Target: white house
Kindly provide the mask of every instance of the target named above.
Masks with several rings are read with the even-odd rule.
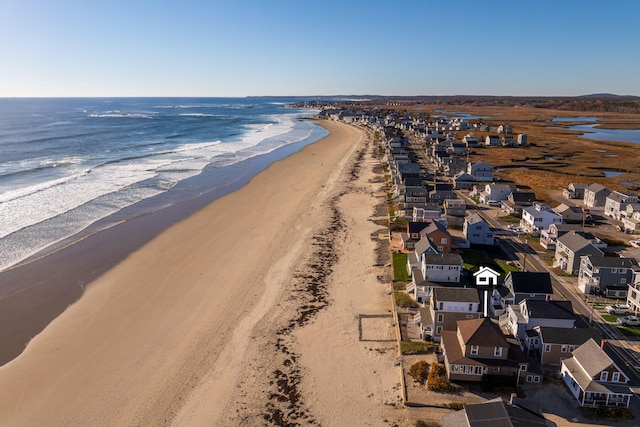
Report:
[[[463,261],[461,256],[457,254],[445,253],[440,253],[438,254],[423,254],[421,266],[421,271],[425,280],[433,282],[460,282],[460,277],[462,269]]]
[[[488,223],[478,214],[473,214],[466,217],[463,226],[463,233],[466,239],[470,244],[489,245],[494,245],[494,233]]]
[[[628,408],[631,398],[633,394],[627,385],[629,379],[623,372],[593,339],[589,340],[574,350],[572,358],[562,360],[561,374],[565,383],[580,405],[584,407],[595,407],[599,406],[622,407]]]
[[[523,209],[522,214],[522,218],[520,224],[523,229],[528,232],[534,234],[539,234],[543,230],[548,228],[552,224],[561,224],[563,220],[562,216],[554,213],[548,205],[540,203],[534,203],[534,205]]]
[[[510,333],[523,343],[526,339],[526,330],[530,330],[537,326],[545,326],[567,328],[571,328],[575,326],[575,317],[573,313],[572,305],[571,301],[549,300],[540,300],[524,299],[520,303],[507,306],[506,313],[500,317],[500,324],[510,331]]]
[[[621,212],[625,210],[627,205],[633,203],[638,203],[638,196],[634,195],[626,194],[618,191],[614,191],[606,197],[605,202],[604,210],[604,214],[617,220],[621,220]]]
[[[501,183],[497,183],[493,182],[484,186],[484,190],[480,191],[479,198],[482,203],[487,203],[490,201],[498,201],[507,200],[513,189],[509,184]]]
[[[493,181],[493,166],[485,162],[480,161],[480,162],[471,163],[471,162],[467,164],[467,171],[466,171],[469,175],[473,176],[476,181],[489,182]]]

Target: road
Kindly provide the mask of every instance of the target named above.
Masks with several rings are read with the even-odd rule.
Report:
[[[500,246],[507,256],[518,260],[523,271],[549,272],[555,294],[558,295],[558,299],[571,301],[575,313],[581,316],[584,321],[591,324],[598,329],[606,340],[608,344],[605,348],[609,350],[608,354],[631,379],[632,383],[640,384],[640,356],[638,352],[640,341],[631,339],[622,335],[616,327],[607,323],[593,305],[594,297],[590,300],[585,299],[585,295],[578,289],[576,276],[560,276],[543,261],[539,258],[538,253],[525,243],[526,236],[519,236],[505,228],[505,224],[496,218],[501,209],[483,206],[477,208],[477,213],[496,230],[504,230],[502,235],[496,237],[498,246]],[[462,191],[458,191],[459,197],[467,202],[469,206],[478,205]]]

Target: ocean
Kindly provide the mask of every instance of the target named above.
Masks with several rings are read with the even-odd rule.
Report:
[[[0,99],[0,271],[68,245],[85,237],[138,216],[148,214],[208,194],[218,197],[237,188],[270,163],[326,136],[326,130],[302,118],[312,115],[315,111],[284,107],[290,101],[280,98],[82,98],[10,99]]]

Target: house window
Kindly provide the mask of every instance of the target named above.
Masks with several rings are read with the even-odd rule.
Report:
[[[500,347],[496,346],[495,348],[494,346],[494,356],[497,357],[501,357],[502,355],[502,347]]]
[[[441,244],[447,244],[447,238],[441,238]]]
[[[474,374],[477,375],[482,375],[483,367],[479,366],[475,366],[477,367],[474,367]]]
[[[475,317],[472,315],[466,315],[466,317],[465,315],[466,319],[472,319]]]
[[[570,353],[574,351],[575,347],[576,346],[569,346],[568,350]]]
[[[526,380],[526,382],[533,382],[533,376],[531,375],[527,375]]]
[[[472,311],[473,309],[473,305],[474,304],[470,303],[468,309],[468,311]]]
[[[567,345],[562,345],[561,350],[561,352],[566,353],[567,351],[567,347],[568,349]]]
[[[479,346],[475,345],[472,345],[470,354],[473,356],[479,355],[478,354],[479,350]]]
[[[444,315],[442,314],[438,314],[437,317],[437,321],[438,323],[442,323],[444,320]]]
[[[608,379],[608,371],[602,371],[600,377],[600,381],[602,381],[606,382]]]
[[[612,268],[611,271],[611,273],[616,274],[614,273],[618,273],[618,269],[616,268]]]
[[[493,368],[493,372],[497,373],[500,372],[500,367],[498,366],[494,366]]]
[[[618,372],[614,372],[612,375],[612,382],[619,382],[620,378],[620,373]]]
[[[520,371],[526,371],[527,369],[527,365],[520,365]]]
[[[549,344],[545,344],[544,348],[544,352],[551,352],[551,345]]]
[[[620,281],[621,284],[626,284],[627,279],[625,278],[621,278]]]
[[[438,307],[439,310],[443,310],[443,302],[439,302],[439,307],[438,305],[439,309]]]
[[[533,379],[534,384],[535,383],[539,383],[540,381],[540,377],[539,375],[535,375]]]
[[[442,326],[437,326],[436,329],[436,335],[440,335],[442,330]]]

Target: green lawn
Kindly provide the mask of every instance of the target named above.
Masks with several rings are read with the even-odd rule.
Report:
[[[640,336],[640,328],[636,327],[620,327],[618,328],[621,333],[626,336]]]
[[[394,252],[392,255],[393,264],[394,280],[399,281],[410,281],[411,277],[407,271],[408,254],[402,253],[398,253]]]
[[[501,217],[497,218],[502,221],[515,224],[520,223],[521,219],[521,218],[513,216],[503,216]]]
[[[474,272],[478,270],[480,266],[487,266],[505,275],[510,271],[519,271],[517,267],[509,265],[505,262],[501,261],[496,261],[487,257],[485,252],[471,249],[464,249],[462,253],[463,263],[463,269]]]

